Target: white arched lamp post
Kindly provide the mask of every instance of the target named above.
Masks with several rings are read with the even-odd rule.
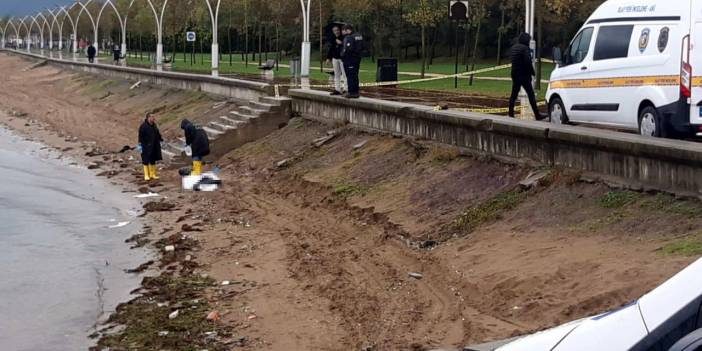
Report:
[[[211,19],[212,27],[212,37],[213,35],[211,51],[212,76],[217,77],[219,74],[218,70],[219,66],[219,58],[218,35],[218,18],[221,0],[217,0],[216,7],[213,12],[212,5],[209,0],[205,0],[207,4]]]
[[[17,27],[12,21],[14,17],[10,17],[5,25],[3,29],[3,41],[2,45],[4,49],[6,46],[6,36],[9,26],[12,26],[14,30],[15,34],[15,39],[16,41],[19,37],[19,31]]]
[[[147,1],[151,8],[154,15],[157,28],[157,36],[158,40],[157,44],[156,61],[156,67],[159,72],[163,69],[163,45],[162,41],[163,33],[163,17],[168,0],[163,0],[162,9],[161,7],[160,16],[157,12],[156,8],[153,4],[152,0],[147,0]]]
[[[44,33],[45,26],[48,23],[44,15],[40,13],[33,17],[32,16],[33,24],[36,24],[39,30],[40,34],[40,43],[39,47],[41,51],[41,55],[45,54],[44,53],[43,51],[45,46]],[[41,17],[44,20],[43,24],[38,21],[37,19]]]
[[[122,55],[126,57],[127,44],[126,43],[126,25],[127,17],[129,10],[132,6],[135,0],[131,0],[130,4],[127,10],[127,15],[124,17],[120,14],[118,10],[112,1],[113,0],[107,0],[101,8],[99,13],[97,17],[95,30],[98,31],[99,27],[100,20],[104,11],[109,4],[114,11],[117,17],[118,21],[120,25],[121,35],[121,45],[120,49]]]
[[[25,43],[27,52],[31,52],[30,35],[30,30],[27,26],[25,22],[26,18],[27,19],[26,15],[24,18],[20,19],[20,28],[23,26],[25,28],[26,32],[26,39],[25,37],[26,42]]]
[[[47,10],[51,17],[50,29],[50,33],[53,33],[54,27],[55,25],[58,29],[58,50],[61,51],[63,47],[62,39],[63,25],[63,21],[59,21],[57,15],[60,14],[60,10],[59,10],[55,12],[51,9],[47,9]],[[52,43],[51,46],[53,45]]]
[[[310,59],[311,52],[310,33],[310,12],[311,4],[312,0],[300,0],[302,8],[303,18],[303,39],[301,51],[301,77],[309,77],[311,57]]]
[[[531,50],[534,54],[532,57],[532,66],[535,66],[536,58],[536,43],[534,37],[535,4],[535,0],[525,0],[525,32],[531,34],[531,40],[529,46]],[[522,107],[521,110],[523,115],[530,116],[531,114],[530,109],[526,108],[527,104],[529,103],[524,89],[520,89],[520,103]],[[532,80],[532,86],[536,87],[536,84],[540,84],[534,77]]]
[[[93,0],[89,0],[84,4],[78,1],[75,3],[82,7],[75,21],[76,24],[74,34],[74,35],[77,40],[77,25],[82,14],[84,12],[87,14],[90,20],[93,27],[93,31],[94,39],[92,45],[96,48],[96,53],[95,62],[99,61],[98,60],[99,47],[98,42],[98,34],[97,23],[87,7]]]
[[[42,27],[43,29],[44,27],[44,26],[49,29],[49,46],[48,44],[49,50],[53,50],[53,34],[48,20],[44,14],[40,12],[40,13],[37,14],[37,16],[42,18],[44,23]]]
[[[67,9],[66,10],[65,6],[60,7],[60,11],[64,12],[65,14],[64,19],[67,18],[69,19],[73,33],[73,37],[71,45],[72,45],[72,49],[73,59],[76,60],[76,56],[78,52],[77,33],[77,28],[78,22],[73,20],[68,11],[72,9],[75,5],[75,3],[72,5]]]
[[[29,34],[31,37],[31,32],[35,24],[36,24],[39,30],[41,36],[40,39],[39,48],[43,50],[43,31],[39,25],[39,24],[33,16],[29,16],[29,19],[31,19],[29,26]]]
[[[131,0],[129,5],[127,9],[127,13],[123,15],[125,16],[124,17],[122,25],[122,36],[121,53],[124,58],[123,62],[126,66],[127,54],[127,35],[126,28],[129,15],[129,11],[134,3],[135,1],[136,0]]]
[[[0,42],[0,47],[4,49],[6,46],[6,36],[8,28],[11,22],[11,18],[8,18],[7,22],[2,28],[2,38]]]

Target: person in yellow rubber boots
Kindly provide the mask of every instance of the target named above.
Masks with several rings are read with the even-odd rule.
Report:
[[[202,175],[202,162],[204,157],[210,154],[208,134],[201,128],[196,126],[185,118],[181,123],[181,127],[184,131],[186,142],[186,146],[190,147],[192,151],[193,166],[191,175]]]
[[[156,117],[151,113],[147,113],[146,117],[139,129],[137,150],[141,153],[144,172],[144,178],[146,181],[159,179],[158,175],[157,175],[156,162],[162,160],[161,143],[163,140],[159,130],[156,124]]]

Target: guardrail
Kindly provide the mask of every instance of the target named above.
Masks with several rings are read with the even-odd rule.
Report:
[[[268,84],[244,80],[167,71],[157,71],[148,69],[95,63],[80,62],[71,60],[53,58],[21,51],[0,48],[0,52],[6,52],[38,60],[44,60],[53,65],[74,70],[110,77],[135,81],[156,85],[186,90],[194,90],[224,96],[232,99],[241,103],[246,103],[257,100],[262,97],[274,95],[274,87]]]
[[[330,96],[325,92],[309,90],[289,90],[293,112],[307,118],[346,123],[365,129],[425,139],[456,146],[476,153],[489,155],[511,162],[522,162],[581,170],[635,189],[654,189],[702,198],[702,144],[683,141],[651,138],[625,133],[581,127],[554,125],[542,122],[519,120],[506,117],[466,112],[438,111],[426,106],[365,98],[357,99],[347,99]]]

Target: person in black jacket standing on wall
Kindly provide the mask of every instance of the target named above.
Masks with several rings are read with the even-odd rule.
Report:
[[[343,83],[346,83],[346,78],[343,65],[341,58],[341,54],[343,46],[343,36],[339,26],[335,25],[332,29],[333,35],[329,42],[329,49],[327,55],[327,63],[331,63],[333,68],[335,89],[330,95],[341,95],[346,90]]]
[[[97,50],[95,46],[91,43],[88,44],[87,53],[88,59],[90,63],[94,63],[96,55],[97,55]]]
[[[151,113],[147,113],[146,118],[139,128],[138,137],[138,144],[137,148],[141,153],[144,172],[144,179],[147,181],[160,179],[157,175],[156,162],[162,160],[161,143],[163,139],[157,126],[155,116]]]
[[[204,157],[210,154],[209,141],[207,134],[203,129],[196,126],[185,118],[181,123],[181,127],[184,131],[186,142],[186,146],[191,146],[193,165],[191,175],[202,175],[202,161]]]
[[[541,115],[538,108],[534,91],[532,84],[532,78],[535,74],[529,45],[532,37],[527,33],[522,33],[518,38],[518,42],[512,47],[510,53],[512,65],[511,77],[512,79],[512,89],[509,104],[509,117],[515,117],[514,109],[517,97],[521,88],[524,88],[535,117],[539,121],[546,117]]]
[[[343,46],[341,54],[347,79],[348,93],[344,96],[347,98],[360,98],[359,77],[359,73],[362,56],[363,37],[359,34],[354,34],[352,26],[347,24],[343,28],[342,32],[344,36],[343,42]]]

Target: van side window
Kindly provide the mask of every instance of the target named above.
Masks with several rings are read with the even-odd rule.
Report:
[[[594,60],[602,60],[618,58],[626,58],[628,55],[629,47],[633,30],[633,25],[620,25],[616,26],[604,26],[600,27],[595,45]]]
[[[583,61],[588,54],[593,31],[593,27],[589,27],[582,30],[574,39],[571,44],[567,53],[566,64],[570,64],[579,63]]]

